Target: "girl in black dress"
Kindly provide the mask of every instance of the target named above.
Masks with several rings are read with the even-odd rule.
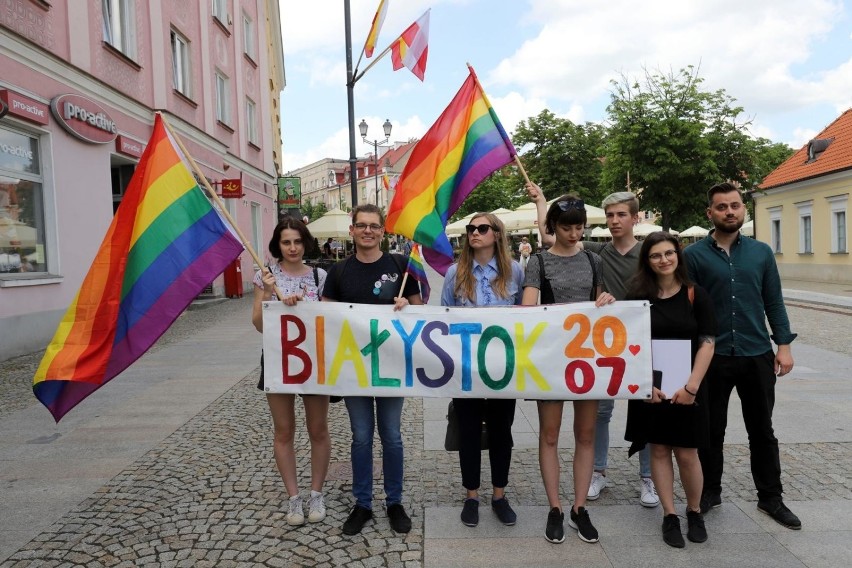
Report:
[[[686,514],[688,525],[687,538],[693,542],[704,542],[707,538],[700,506],[703,478],[697,447],[704,445],[708,430],[702,381],[714,353],[716,326],[711,300],[705,291],[689,281],[678,239],[666,232],[655,232],[646,238],[641,249],[638,269],[630,284],[628,299],[650,300],[651,304],[651,339],[678,339],[691,341],[692,369],[684,385],[673,392],[663,392],[655,386],[650,403],[634,400],[629,402],[625,439],[633,442],[630,451],[638,451],[647,443],[651,444],[651,472],[663,509],[663,540],[671,546],[679,548],[685,546],[674,504],[672,453],[677,460],[682,484],[687,498]]]

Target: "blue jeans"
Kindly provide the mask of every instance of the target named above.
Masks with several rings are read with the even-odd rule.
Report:
[[[372,510],[373,484],[373,443],[375,427],[377,423],[382,449],[384,486],[387,506],[401,503],[403,478],[403,444],[401,434],[401,420],[404,398],[398,397],[356,397],[348,396],[344,398],[349,415],[352,433],[351,456],[353,475],[353,493],[357,505]]]
[[[609,434],[609,425],[614,408],[615,400],[599,400],[595,432],[595,444],[594,471],[605,471],[608,464]],[[651,478],[650,455],[650,450],[647,444],[639,453],[639,471],[640,477],[647,478]]]

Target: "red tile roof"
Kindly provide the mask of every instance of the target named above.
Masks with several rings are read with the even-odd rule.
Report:
[[[808,164],[808,143],[764,178],[759,187],[763,189],[768,189],[845,170],[852,169],[852,108],[845,112],[815,137],[815,139],[832,139],[831,145],[816,159]]]

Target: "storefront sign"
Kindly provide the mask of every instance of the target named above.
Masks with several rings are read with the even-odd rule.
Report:
[[[117,126],[110,116],[96,102],[83,96],[72,94],[65,94],[52,99],[50,106],[52,113],[61,126],[72,135],[86,142],[101,144],[111,142],[117,138]]]
[[[140,158],[145,148],[146,144],[125,136],[119,135],[116,139],[116,151],[119,153],[135,157]]]
[[[278,202],[281,207],[299,207],[301,202],[301,178],[297,177],[278,177]]]
[[[48,106],[10,90],[0,90],[0,99],[8,108],[8,114],[32,122],[43,125],[49,124]]]
[[[238,198],[243,197],[242,184],[241,179],[224,179],[221,181],[222,195],[223,198]]]

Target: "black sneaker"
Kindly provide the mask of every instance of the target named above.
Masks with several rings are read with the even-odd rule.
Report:
[[[466,498],[463,507],[461,514],[461,520],[463,524],[469,527],[474,527],[478,525],[479,519],[479,500],[474,498]]]
[[[700,513],[705,514],[714,508],[721,506],[721,495],[707,492],[703,492],[700,502]]]
[[[347,519],[344,523],[341,531],[346,535],[352,536],[360,533],[367,521],[371,520],[373,516],[372,510],[366,508],[355,504]]]
[[[686,514],[688,526],[687,539],[695,543],[704,543],[708,538],[704,522],[703,516],[700,512],[687,510]]]
[[[685,548],[685,543],[681,531],[679,517],[675,514],[669,514],[664,516],[662,527],[663,537],[664,542],[670,546],[677,548]]]
[[[587,510],[583,507],[579,507],[577,512],[574,511],[572,506],[568,523],[570,527],[576,529],[580,539],[586,542],[593,543],[598,542],[599,538],[598,532],[592,524]]]
[[[777,498],[766,501],[759,501],[757,505],[758,510],[766,514],[784,527],[794,530],[801,530],[801,523],[799,519],[790,509],[785,506],[781,498]]]
[[[563,523],[564,519],[564,514],[556,507],[552,507],[548,515],[545,536],[546,540],[552,543],[561,543],[565,540]]]
[[[406,513],[401,503],[396,503],[387,507],[387,513],[391,528],[398,533],[406,533],[410,532],[412,525],[410,517]]]
[[[506,526],[511,526],[515,525],[517,517],[516,514],[510,506],[506,497],[505,496],[497,500],[492,500],[491,505],[493,510],[502,524]]]

